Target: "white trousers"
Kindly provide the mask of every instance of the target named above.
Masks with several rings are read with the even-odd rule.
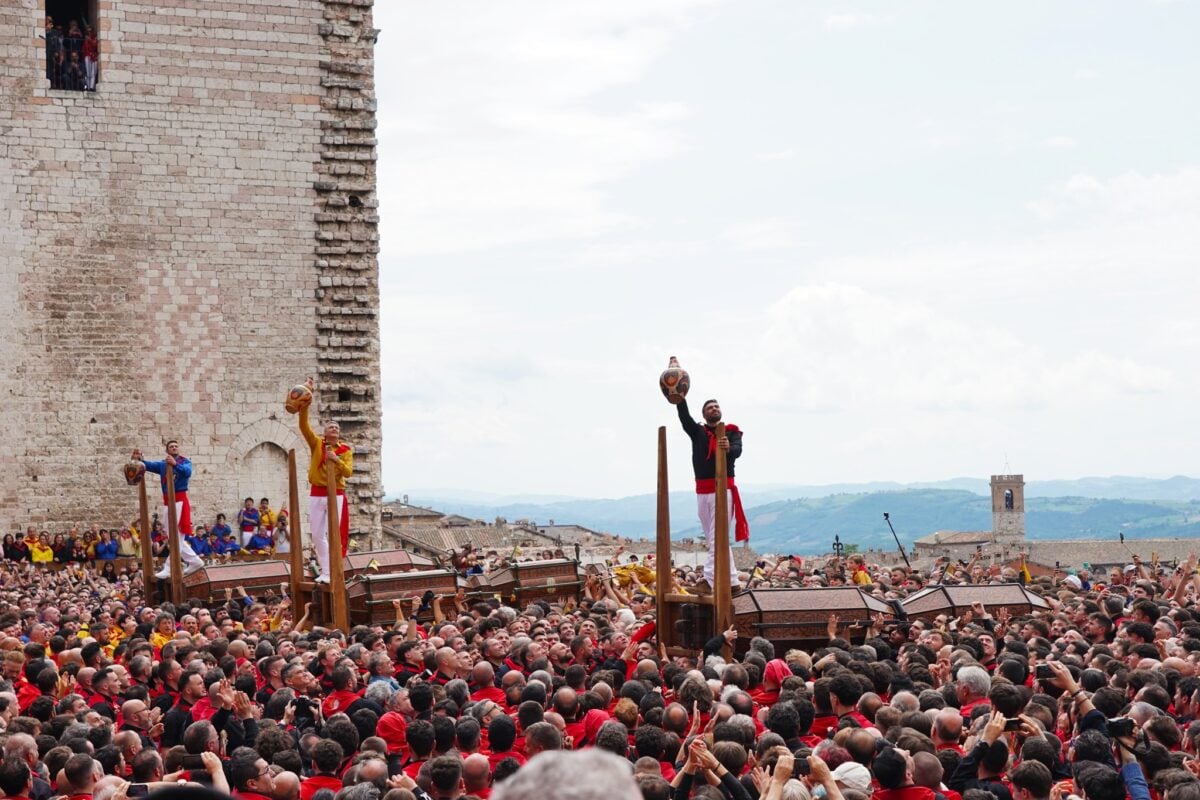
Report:
[[[183,532],[179,530],[178,543],[181,562],[186,566],[203,566],[203,562],[187,541]],[[167,525],[168,515],[168,507],[164,504],[160,510],[160,520]],[[182,501],[175,502],[176,510],[176,520],[182,519],[183,505]],[[169,559],[164,568],[169,576]],[[174,547],[176,542],[168,542],[168,546]]]
[[[704,578],[712,587],[715,574],[715,548],[716,496],[715,492],[707,494],[697,494],[698,516],[705,536],[707,548],[707,556],[704,572]],[[729,516],[728,532],[731,538],[736,528],[736,523],[733,505],[732,493],[727,489],[727,508]],[[738,581],[737,571],[734,565],[732,549],[730,546],[729,562],[731,585],[736,585]]]
[[[95,59],[85,58],[85,88],[89,90],[94,90],[96,84],[97,74],[97,63]]]
[[[323,496],[309,496],[309,530],[318,564],[320,576],[328,576],[330,571],[328,528],[328,498]],[[345,495],[339,495],[340,504],[339,509],[339,525],[348,513],[348,501]],[[340,533],[338,545],[340,548]]]

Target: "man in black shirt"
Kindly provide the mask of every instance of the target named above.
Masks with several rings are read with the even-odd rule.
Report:
[[[686,401],[681,399],[677,406],[680,423],[692,442],[692,463],[696,484],[698,514],[706,539],[708,552],[703,579],[711,589],[715,568],[715,549],[714,542],[716,515],[716,448],[725,450],[728,496],[729,530],[735,532],[737,541],[748,540],[749,530],[734,479],[736,459],[742,454],[742,432],[734,425],[726,423],[724,436],[716,437],[716,429],[722,418],[721,407],[716,399],[706,400],[702,407],[703,426],[690,417]],[[738,588],[738,580],[731,549],[729,560],[731,574],[730,582],[731,588]]]

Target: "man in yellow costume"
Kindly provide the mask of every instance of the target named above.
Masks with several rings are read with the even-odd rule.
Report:
[[[326,478],[327,459],[332,459],[335,466],[336,482],[334,490],[339,506],[340,545],[343,559],[347,553],[349,538],[349,513],[344,484],[353,471],[353,450],[340,436],[340,425],[332,421],[325,424],[322,437],[318,437],[309,424],[309,408],[306,404],[299,409],[299,428],[310,449],[308,476],[310,486],[309,511],[309,527],[319,567],[318,583],[330,583],[330,571],[328,531],[328,506],[330,491]],[[304,383],[311,392],[315,386],[311,377]]]

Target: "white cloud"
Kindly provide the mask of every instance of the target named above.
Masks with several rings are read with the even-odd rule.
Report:
[[[533,241],[589,237],[638,224],[630,214],[607,206],[604,187],[641,166],[685,151],[688,108],[671,97],[630,105],[601,105],[589,102],[599,94],[637,80],[711,0],[679,0],[650,4],[622,1],[586,6],[529,2],[444,4],[407,6],[402,24],[386,28],[378,53],[380,76],[403,76],[397,81],[380,80],[381,212],[401,225],[405,233],[388,244],[387,256],[398,257],[469,251]]]
[[[861,12],[832,13],[826,17],[824,25],[826,30],[835,31],[844,31],[879,24],[883,19],[875,14]]]
[[[803,244],[799,237],[799,225],[794,221],[778,217],[743,221],[730,224],[721,232],[721,239],[739,248],[747,250],[775,250],[795,247]]]
[[[1074,149],[1078,143],[1074,138],[1067,136],[1059,135],[1046,138],[1042,140],[1041,146],[1048,149],[1061,150],[1067,150]]]
[[[797,151],[791,148],[776,151],[761,153],[755,157],[761,161],[772,161],[789,160],[794,159],[797,155]]]
[[[1188,167],[1174,173],[1146,175],[1133,171],[1106,180],[1083,172],[1053,186],[1041,197],[1029,204],[1029,208],[1043,220],[1057,220],[1072,215],[1097,215],[1109,221],[1156,218],[1163,221],[1183,219],[1200,220],[1200,168]]]

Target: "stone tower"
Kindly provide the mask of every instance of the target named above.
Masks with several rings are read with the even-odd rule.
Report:
[[[1025,537],[1024,502],[1024,485],[1023,475],[993,475],[990,482],[992,498],[993,537],[1000,542],[1022,541]]]
[[[318,383],[317,416],[337,419],[356,452],[356,472],[349,490],[355,534],[376,536],[381,496],[377,230],[372,0],[247,0],[234,4],[197,0],[29,0],[0,7],[0,372],[7,443],[0,453],[0,522],[6,531],[32,523],[56,532],[74,523],[122,524],[135,517],[136,498],[118,472],[133,447],[160,455],[165,437],[177,438],[197,470],[190,490],[196,522],[235,512],[243,496],[269,496],[276,507],[286,500],[286,450],[296,446],[303,471],[308,454],[281,402],[289,387],[311,374]],[[64,90],[48,79],[46,13],[80,16],[99,31],[99,70],[95,91]]]

